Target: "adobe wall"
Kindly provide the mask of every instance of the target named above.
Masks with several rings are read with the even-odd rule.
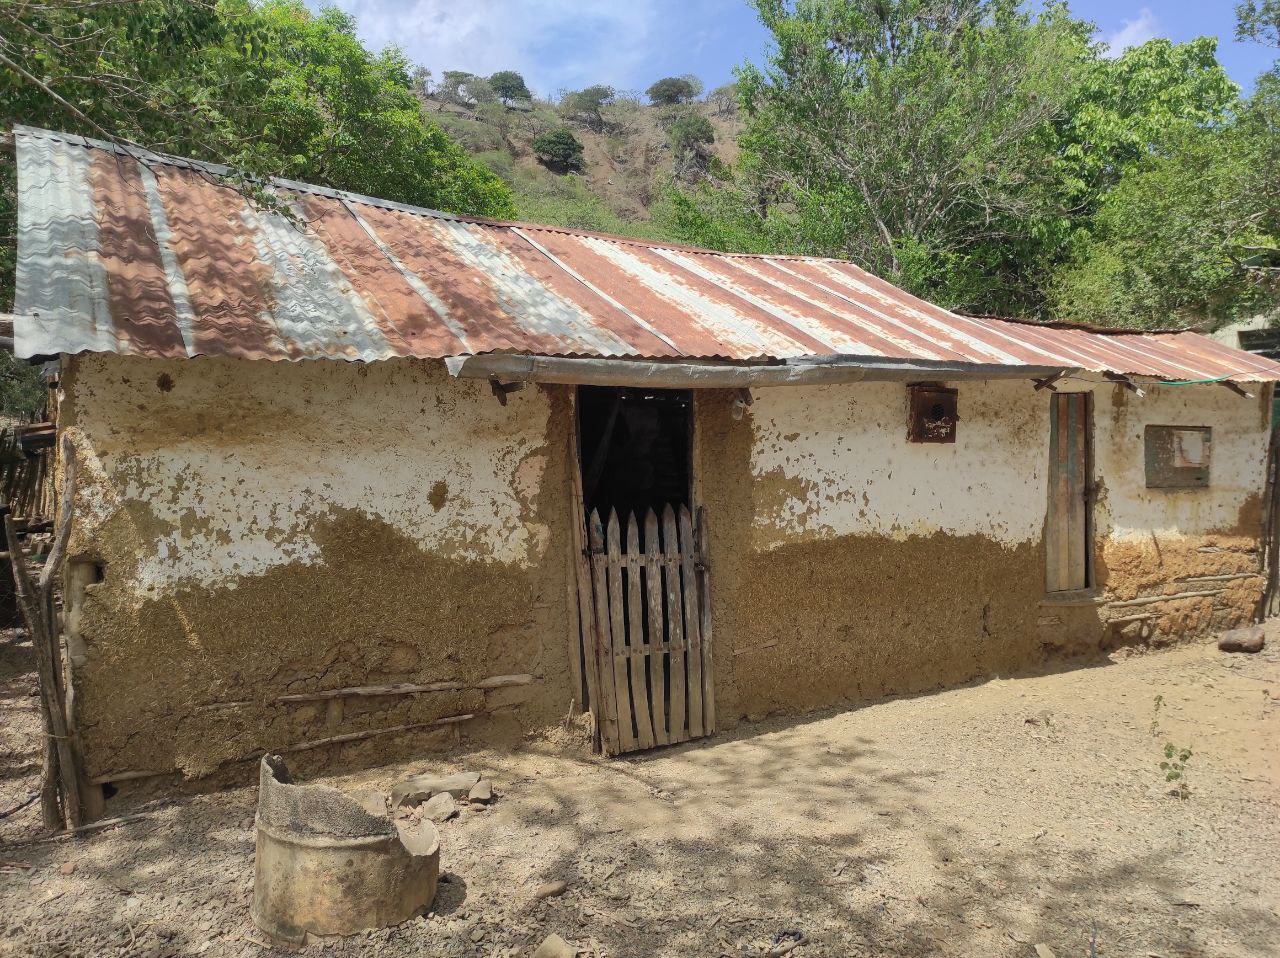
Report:
[[[81,470],[66,596],[78,715],[91,777],[111,779],[152,771],[200,777],[272,748],[405,725],[412,729],[299,753],[291,762],[365,763],[450,745],[458,738],[507,741],[561,719],[573,695],[568,661],[572,557],[567,450],[572,431],[568,390],[531,387],[511,394],[503,408],[486,383],[452,380],[440,364],[401,360],[367,365],[338,362],[248,362],[207,358],[177,362],[89,354],[64,362],[61,424],[75,440]],[[298,699],[318,690],[395,684],[454,683],[462,688],[418,694]],[[486,690],[484,680],[517,673],[536,676],[528,685]],[[477,716],[456,724],[428,725],[463,714]]]
[[[1094,391],[1097,593],[1063,603],[1046,596],[1043,536],[1048,498],[1049,398],[1025,381],[958,382],[960,422],[956,444],[907,444],[907,389],[901,382],[758,390],[742,419],[732,419],[732,393],[699,393],[699,469],[711,536],[717,692],[722,717],[751,717],[929,689],[1033,665],[1054,652],[1085,653],[1125,642],[1159,643],[1246,621],[1262,588],[1256,552],[1268,432],[1268,396],[1246,400],[1219,386],[1155,388],[1139,399],[1116,387],[1071,382],[1063,388]],[[1212,480],[1208,489],[1163,491],[1145,489],[1143,429],[1147,423],[1213,426]]]

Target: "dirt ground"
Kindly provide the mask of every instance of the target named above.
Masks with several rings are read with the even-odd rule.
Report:
[[[302,955],[526,956],[552,931],[597,956],[762,956],[805,935],[794,958],[876,955],[1034,956],[1040,943],[1059,956],[1275,956],[1280,950],[1280,627],[1272,623],[1268,649],[1260,655],[1225,655],[1209,644],[1056,667],[1057,672],[991,680],[947,692],[885,701],[864,708],[760,723],[703,741],[608,763],[533,744],[515,754],[464,753],[432,769],[482,771],[496,783],[499,800],[442,826],[442,885],[432,913],[395,928],[308,946]],[[272,951],[249,920],[255,791],[254,787],[111,810],[154,814],[89,837],[40,841],[36,804],[0,819],[0,955],[261,955]],[[0,637],[0,813],[20,803],[36,786],[35,686],[27,644]],[[1170,795],[1159,765],[1165,743],[1192,747],[1186,801]],[[325,780],[340,787],[392,783],[413,765]],[[569,888],[559,897],[535,898],[538,885],[561,878]]]

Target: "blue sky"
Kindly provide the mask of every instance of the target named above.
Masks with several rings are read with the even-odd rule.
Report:
[[[434,70],[459,69],[485,74],[504,68],[518,69],[540,96],[597,82],[628,90],[641,90],[662,76],[693,72],[710,88],[731,80],[733,67],[747,59],[759,59],[768,38],[744,0],[464,0],[337,0],[337,5],[357,15],[364,41],[377,48],[395,42],[414,60]],[[1182,42],[1206,33],[1220,37],[1219,58],[1235,81],[1250,90],[1253,78],[1269,66],[1276,52],[1255,44],[1234,43],[1234,0],[1070,0],[1072,12],[1097,24],[1099,37],[1118,50],[1156,36]]]

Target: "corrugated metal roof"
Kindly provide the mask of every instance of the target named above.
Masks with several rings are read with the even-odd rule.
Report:
[[[501,352],[557,356],[756,361],[833,357],[1009,367],[1058,367],[1178,379],[1280,380],[1280,365],[1191,333],[1119,334],[957,315],[906,293],[847,262],[816,258],[724,254],[550,227],[474,220],[284,180],[272,185],[294,216],[258,209],[221,180],[227,169],[20,126],[16,131],[19,191],[16,351],[24,358],[94,350],[168,358],[213,355],[270,360],[324,358],[368,361],[397,357],[439,358]]]

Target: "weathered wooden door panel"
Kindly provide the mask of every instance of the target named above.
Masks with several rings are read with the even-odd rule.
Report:
[[[714,732],[709,635],[706,612],[706,578],[699,535],[687,507],[665,507],[661,519],[650,509],[641,520],[629,513],[624,524],[613,510],[604,521],[594,509],[587,518],[596,641],[593,659],[598,671],[596,708],[604,752],[613,754],[680,742]]]
[[[1046,591],[1051,593],[1084,589],[1090,587],[1091,565],[1091,441],[1088,393],[1059,393],[1052,396],[1050,440],[1049,499],[1045,538],[1046,558]]]

